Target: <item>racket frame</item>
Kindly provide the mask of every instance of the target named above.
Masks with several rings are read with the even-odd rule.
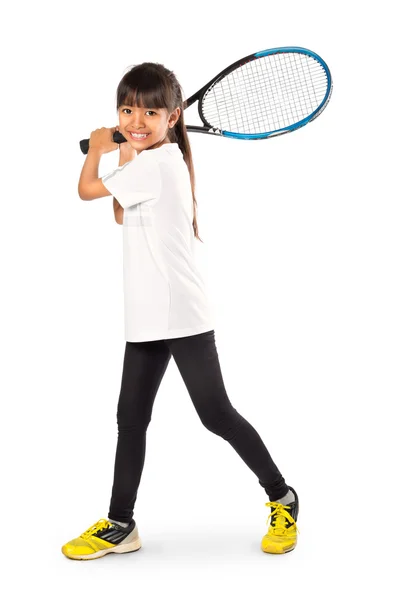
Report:
[[[199,90],[183,103],[184,110],[198,100],[198,107],[199,117],[205,125],[201,126],[186,125],[186,130],[188,131],[211,134],[239,139],[264,139],[293,131],[305,125],[315,119],[324,110],[330,99],[332,92],[332,79],[330,71],[325,61],[318,55],[312,51],[302,47],[292,46],[294,47],[281,47],[265,50],[251,54],[233,63],[224,69],[214,77]],[[311,57],[319,62],[324,69],[327,77],[327,89],[324,98],[316,109],[308,116],[296,123],[270,132],[257,133],[253,134],[249,133],[241,133],[222,130],[210,124],[205,117],[202,111],[202,100],[204,96],[209,90],[229,73],[246,64],[264,56],[279,54],[285,53],[300,53]]]

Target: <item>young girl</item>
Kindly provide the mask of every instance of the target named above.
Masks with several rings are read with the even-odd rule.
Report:
[[[139,550],[141,542],[133,513],[145,457],[146,435],[156,394],[171,357],[175,360],[202,423],[207,429],[226,440],[255,474],[270,499],[265,505],[271,507],[271,523],[261,542],[261,550],[270,553],[284,553],[294,549],[297,542],[298,495],[286,482],[257,432],[232,406],[225,390],[216,347],[213,323],[203,280],[195,264],[195,238],[202,241],[198,234],[194,188],[194,172],[190,145],[184,122],[184,105],[181,88],[174,74],[160,64],[147,62],[136,66],[124,75],[117,88],[118,128],[101,128],[91,133],[88,152],[79,181],[78,191],[81,199],[90,200],[113,195],[116,222],[123,224],[125,337],[126,341],[122,378],[117,414],[118,434],[112,491],[108,516],[99,520],[81,535],[62,546],[63,555],[73,559],[96,559],[110,552],[123,553]],[[118,129],[127,141],[120,146],[119,167],[99,179],[98,170],[101,155],[118,148],[111,135]]]

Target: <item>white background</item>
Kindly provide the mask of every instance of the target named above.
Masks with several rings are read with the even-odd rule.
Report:
[[[2,40],[2,192],[1,245],[3,289],[1,318],[2,384],[2,565],[12,587],[7,597],[75,598],[172,596],[183,599],[265,597],[321,599],[374,598],[394,590],[398,507],[397,424],[395,413],[399,399],[399,230],[397,124],[398,84],[393,3],[292,1],[246,3],[80,2],[75,5],[25,1],[7,9]],[[320,53],[331,69],[334,87],[330,105],[315,122],[293,133],[270,140],[242,141],[189,133],[194,158],[200,237],[196,251],[214,309],[216,340],[226,390],[234,407],[256,428],[287,481],[298,491],[300,502],[298,547],[285,557],[262,553],[259,542],[267,529],[268,499],[257,479],[230,445],[201,425],[173,358],[160,386],[147,436],[146,460],[134,514],[144,546],[139,552],[84,562],[67,560],[60,547],[108,513],[117,437],[116,410],[120,388],[124,350],[122,275],[122,228],[114,220],[111,197],[83,203],[76,192],[83,161],[78,142],[96,128],[116,126],[116,87],[129,66],[145,61],[160,62],[174,71],[187,98],[230,63],[254,52],[283,45],[300,45]],[[117,151],[101,158],[100,176],[118,166]],[[186,124],[201,124],[195,106],[185,111]]]

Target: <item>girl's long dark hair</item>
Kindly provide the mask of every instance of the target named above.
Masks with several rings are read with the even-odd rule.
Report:
[[[177,122],[168,132],[168,138],[171,143],[177,143],[183,155],[184,160],[189,170],[193,201],[193,227],[195,237],[203,242],[198,233],[196,213],[197,201],[195,195],[195,175],[190,144],[184,121],[184,105],[181,87],[174,73],[159,63],[145,62],[131,68],[122,78],[117,89],[117,112],[122,105],[152,108],[166,108],[169,114],[179,107],[181,111]]]

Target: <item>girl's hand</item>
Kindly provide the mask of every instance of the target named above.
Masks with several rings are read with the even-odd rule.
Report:
[[[118,149],[118,144],[113,141],[113,135],[117,128],[118,127],[105,128],[107,127],[103,127],[93,131],[90,136],[89,143],[89,149],[94,148],[98,150],[103,154],[113,151]]]
[[[136,151],[131,145],[128,141],[119,144],[120,153],[120,157],[126,162],[128,162],[132,160],[136,157]],[[118,127],[117,125],[116,130],[119,131]]]

